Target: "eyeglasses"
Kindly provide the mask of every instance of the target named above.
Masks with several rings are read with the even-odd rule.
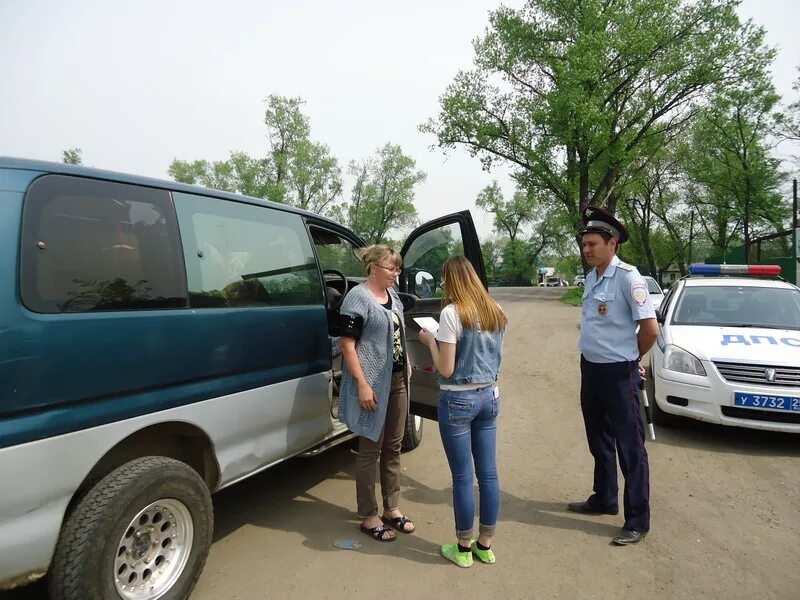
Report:
[[[379,267],[388,271],[395,274],[400,274],[401,272],[401,268],[394,267],[394,268],[387,267],[378,264]]]

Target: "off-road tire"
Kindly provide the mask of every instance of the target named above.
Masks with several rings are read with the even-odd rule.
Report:
[[[119,598],[115,584],[114,565],[119,542],[128,525],[138,512],[159,499],[176,499],[183,503],[190,513],[193,529],[193,539],[188,559],[178,579],[158,600],[184,600],[188,598],[203,569],[212,540],[213,528],[213,509],[208,488],[197,472],[184,463],[167,457],[151,456],[133,460],[119,467],[100,480],[86,493],[65,518],[48,575],[48,590],[50,600],[110,600]]]

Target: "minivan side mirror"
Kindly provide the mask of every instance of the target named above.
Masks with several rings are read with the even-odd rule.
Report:
[[[433,296],[437,286],[436,278],[430,273],[421,269],[414,274],[414,290],[419,298],[429,298]]]

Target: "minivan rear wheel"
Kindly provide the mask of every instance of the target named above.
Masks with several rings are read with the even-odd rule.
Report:
[[[52,600],[105,600],[118,598],[122,600],[175,600],[187,598],[197,582],[207,557],[213,533],[213,512],[209,490],[199,474],[186,464],[170,458],[150,456],[130,461],[110,473],[90,489],[67,516],[57,544],[49,575],[49,595]]]

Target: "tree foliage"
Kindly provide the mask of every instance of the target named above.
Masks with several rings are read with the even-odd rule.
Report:
[[[341,171],[337,160],[332,154],[328,146],[311,140],[309,119],[302,113],[303,101],[299,98],[288,98],[277,95],[269,95],[264,120],[269,146],[266,156],[256,158],[242,152],[232,152],[227,160],[213,161],[202,160],[188,161],[174,159],[168,170],[169,176],[178,181],[238,193],[283,203],[319,213],[329,212],[336,201],[341,199],[342,191]]]
[[[569,239],[570,233],[568,225],[569,220],[565,219],[563,207],[555,206],[545,196],[517,189],[510,199],[506,200],[497,181],[493,182],[479,193],[475,205],[493,216],[495,232],[508,239],[502,244],[500,254],[502,261],[504,277],[519,282],[531,282],[533,270],[541,253],[547,248],[563,250],[563,242]]]
[[[772,155],[768,136],[773,127],[778,98],[766,71],[768,62],[748,69],[737,83],[721,89],[713,100],[702,112],[691,132],[691,143],[686,158],[686,170],[692,185],[692,204],[699,218],[701,226],[717,251],[724,253],[731,241],[741,235],[746,246],[754,236],[782,230],[789,214],[787,206],[781,202],[779,190],[780,176],[780,161]]]
[[[416,168],[416,163],[412,158],[404,154],[400,146],[388,143],[376,151],[370,159],[351,162],[349,169],[354,181],[350,201],[346,206],[338,207],[333,216],[347,225],[369,243],[386,242],[388,234],[391,230],[415,223],[417,218],[414,196],[416,186],[426,180],[426,174]]]
[[[62,153],[62,162],[66,164],[75,165],[82,165],[82,148],[75,148],[66,149]]]
[[[800,77],[798,77],[793,84],[793,89],[799,96],[787,106],[786,110],[778,114],[776,120],[776,133],[784,139],[794,142],[800,142]],[[800,72],[800,67],[797,68]]]
[[[604,205],[614,213],[624,184],[656,149],[680,133],[697,109],[697,105],[714,85],[731,79],[760,47],[759,30],[738,20],[735,0],[529,0],[520,11],[504,7],[492,12],[486,34],[474,43],[474,69],[459,73],[442,96],[440,114],[421,128],[434,134],[443,148],[463,146],[488,169],[499,161],[515,169],[514,177],[523,189],[549,195],[563,204],[576,226],[583,207],[589,203]]]

